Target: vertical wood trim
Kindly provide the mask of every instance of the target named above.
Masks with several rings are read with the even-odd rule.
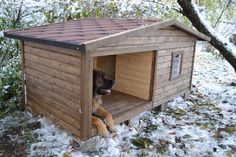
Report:
[[[82,101],[81,106],[82,111],[81,128],[81,138],[84,139],[89,138],[92,134],[92,82],[93,68],[93,64],[94,58],[89,58],[87,54],[88,53],[82,53],[82,77],[81,82],[82,88],[81,97]]]
[[[153,74],[154,72],[153,79],[153,88],[150,88],[153,90],[152,95],[152,104],[151,108],[155,107],[154,106],[154,101],[156,101],[155,98],[155,94],[157,86],[157,84],[156,80],[158,71],[157,72],[158,58],[159,53],[158,50],[155,50],[154,53],[154,61]]]
[[[193,73],[194,65],[195,57],[196,45],[197,41],[195,41],[194,44],[193,54],[192,65],[191,73],[190,80],[189,90],[193,89],[192,88],[192,81]]]
[[[20,42],[21,50],[21,58],[22,64],[21,62],[22,72],[22,78],[23,92],[24,92],[23,95],[24,99],[23,100],[23,104],[26,105],[27,105],[27,100],[26,85],[26,81],[25,66],[25,59],[24,55],[25,57],[24,45],[24,41],[21,40]]]

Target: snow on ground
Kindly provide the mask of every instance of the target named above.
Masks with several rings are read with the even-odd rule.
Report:
[[[45,118],[40,118],[39,120],[41,124],[41,128],[35,130],[34,133],[38,135],[37,138],[38,140],[39,138],[39,142],[35,143],[31,145],[30,154],[30,156],[35,156],[39,155],[46,156],[44,155],[51,156],[49,155],[56,156],[63,156],[64,153],[70,150],[70,142],[72,138],[65,132],[62,130],[58,129],[55,125],[50,122]]]
[[[189,100],[186,101],[179,97],[168,103],[168,108],[165,112],[161,112],[154,110],[146,112],[133,119],[133,126],[129,127],[124,125],[120,125],[116,126],[118,136],[111,135],[107,138],[94,137],[88,141],[76,143],[70,135],[64,131],[59,129],[45,118],[41,118],[38,120],[41,124],[40,129],[33,119],[27,114],[20,113],[15,115],[15,117],[7,117],[0,120],[0,139],[4,140],[8,147],[3,151],[10,153],[12,148],[18,148],[13,152],[18,153],[25,154],[24,150],[29,146],[28,151],[29,156],[71,156],[75,157],[88,156],[153,156],[230,156],[236,156],[236,77],[233,69],[225,60],[217,59],[211,53],[201,52],[197,49],[193,79],[193,83],[194,87]],[[30,131],[34,128],[38,128],[33,131],[33,135]],[[28,130],[25,126],[32,128]],[[12,140],[7,140],[6,137]],[[0,157],[1,155],[1,148],[0,149]]]
[[[111,136],[107,138],[94,137],[90,140],[76,145],[72,143],[72,137],[63,132],[50,123],[45,119],[39,119],[43,126],[33,132],[38,135],[39,142],[32,144],[30,152],[31,156],[36,155],[42,155],[71,156],[75,157],[86,156],[123,156],[211,156],[236,156],[236,77],[233,68],[225,61],[220,59],[216,59],[211,53],[201,52],[197,49],[194,71],[193,82],[194,87],[189,100],[185,101],[180,97],[175,98],[174,100],[168,103],[168,109],[164,112],[159,112],[155,110],[146,112],[133,119],[134,122],[132,127],[121,125],[116,126],[118,137]]]

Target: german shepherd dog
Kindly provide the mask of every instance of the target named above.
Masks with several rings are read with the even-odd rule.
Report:
[[[102,96],[104,95],[108,95],[111,93],[111,89],[113,88],[115,81],[111,79],[108,79],[102,71],[98,70],[94,70],[93,73],[93,89],[92,108],[92,124],[96,126],[98,131],[98,134],[102,136],[103,137],[107,137],[109,132],[108,133],[108,129],[110,132],[115,132],[115,128],[113,119],[111,114],[102,107]],[[104,120],[105,122],[105,123],[103,122]],[[107,127],[106,125],[107,123]]]

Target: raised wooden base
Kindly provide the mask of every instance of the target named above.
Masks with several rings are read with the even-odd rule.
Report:
[[[103,96],[103,107],[111,113],[113,117],[115,124],[118,124],[125,121],[130,119],[136,116],[146,110],[152,109],[151,108],[151,101],[149,101],[139,98],[116,91],[112,91],[112,94],[107,96]]]

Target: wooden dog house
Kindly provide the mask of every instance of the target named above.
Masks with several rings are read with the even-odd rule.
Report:
[[[91,121],[92,111],[92,81],[93,69],[96,68],[103,70],[108,76],[116,80],[115,88],[111,95],[103,97],[104,107],[112,113],[115,123],[117,124],[133,117],[142,112],[162,104],[170,100],[176,96],[188,93],[191,88],[191,83],[193,67],[195,46],[196,40],[204,40],[209,41],[208,37],[183,25],[175,20],[165,21],[159,19],[155,20],[121,19],[82,19],[82,20],[53,24],[30,28],[5,32],[6,37],[13,38],[21,40],[22,52],[22,60],[25,89],[25,102],[27,107],[30,107],[33,113],[39,113],[50,118],[56,122],[61,126],[82,139],[88,138],[95,134],[96,130],[92,125]]]

